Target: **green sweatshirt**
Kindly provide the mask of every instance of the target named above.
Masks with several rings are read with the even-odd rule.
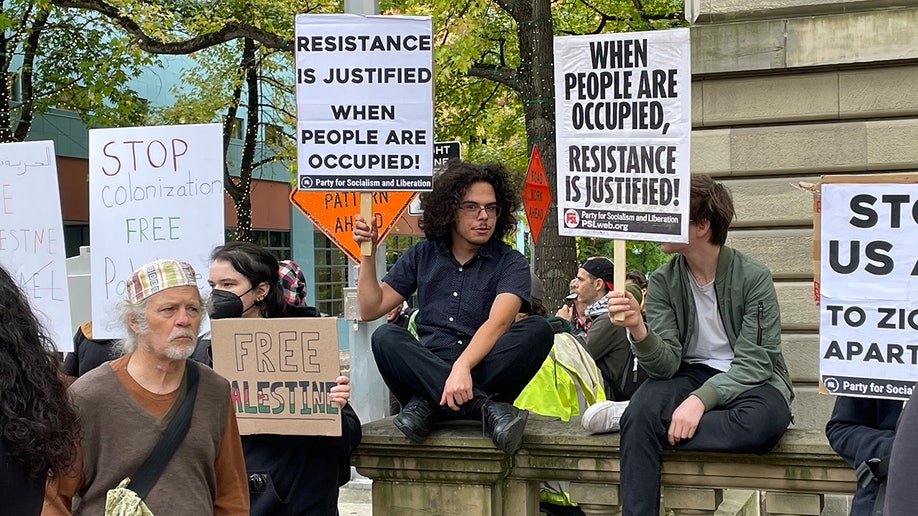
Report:
[[[789,404],[794,397],[793,388],[781,349],[780,312],[770,272],[763,264],[731,248],[723,246],[720,252],[714,281],[718,307],[734,356],[729,370],[715,375],[693,393],[701,399],[706,411],[726,404],[747,390],[767,383],[776,388]],[[670,379],[680,367],[695,325],[695,304],[690,285],[691,277],[684,256],[677,255],[650,275],[646,306],[648,334],[642,341],[633,342],[633,352],[651,379]]]

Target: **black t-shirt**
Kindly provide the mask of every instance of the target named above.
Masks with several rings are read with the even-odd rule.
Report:
[[[8,441],[0,437],[0,506],[2,514],[10,516],[36,516],[40,514],[44,497],[45,483],[44,478],[38,479],[30,478],[25,467],[10,454]]]
[[[79,328],[73,338],[74,348],[73,352],[68,353],[64,361],[63,368],[64,375],[78,377],[106,362],[118,357],[114,353],[114,345],[117,340],[90,340],[84,334],[82,328]]]

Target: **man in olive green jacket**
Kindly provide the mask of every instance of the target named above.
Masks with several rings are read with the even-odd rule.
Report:
[[[689,243],[663,243],[662,250],[678,254],[651,275],[646,305],[647,323],[642,320],[639,305],[631,294],[610,293],[609,313],[625,313],[625,321],[612,321],[627,328],[633,351],[649,377],[636,392],[621,419],[621,487],[624,516],[659,514],[662,447],[665,443],[677,449],[755,453],[767,453],[777,444],[792,419],[789,406],[794,393],[781,350],[779,309],[770,273],[764,265],[725,245],[728,226],[734,217],[733,201],[724,186],[703,175],[692,176]]]

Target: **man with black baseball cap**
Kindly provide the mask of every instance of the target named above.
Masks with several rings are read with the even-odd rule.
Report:
[[[621,377],[628,362],[630,346],[626,333],[622,328],[611,324],[608,315],[608,300],[606,296],[614,287],[614,263],[604,256],[595,256],[586,259],[577,271],[575,290],[576,296],[575,302],[583,303],[586,307],[584,311],[586,319],[583,338],[587,350],[594,359],[602,374],[604,386],[608,397],[613,398],[617,389],[613,388]],[[571,318],[570,308],[566,305],[556,314],[561,317]],[[636,288],[636,295],[640,295],[640,290]]]

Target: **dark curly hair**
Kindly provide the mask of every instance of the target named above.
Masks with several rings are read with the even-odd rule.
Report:
[[[487,182],[495,189],[496,201],[500,208],[500,213],[495,222],[493,238],[502,239],[512,232],[516,225],[516,214],[520,206],[519,194],[513,185],[505,168],[497,163],[478,165],[465,161],[455,159],[448,162],[446,170],[435,178],[432,191],[420,194],[424,211],[420,224],[428,240],[450,242],[453,224],[456,220],[459,205],[472,183]]]
[[[66,388],[60,375],[60,362],[53,343],[31,309],[28,300],[6,269],[0,265],[0,371],[0,426],[2,437],[9,445],[10,454],[26,469],[32,479],[42,481],[48,476],[55,477],[71,467],[75,458],[75,445],[79,437],[77,416],[70,402]]]

